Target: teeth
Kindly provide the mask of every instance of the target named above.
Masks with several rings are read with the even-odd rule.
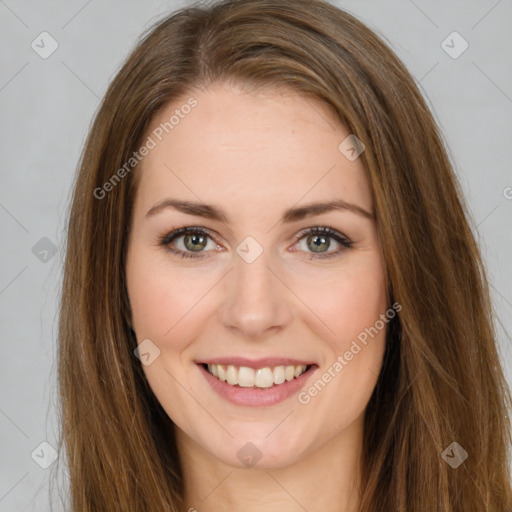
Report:
[[[273,368],[267,367],[256,369],[245,367],[236,367],[232,365],[225,365],[209,364],[208,369],[209,373],[221,380],[231,385],[249,388],[254,387],[263,388],[267,388],[284,383],[286,381],[290,381],[302,375],[306,370],[307,366],[303,365],[278,366]]]
[[[238,374],[239,382],[239,387],[253,387],[255,380],[255,373],[254,369],[246,367],[241,367],[239,370],[239,376]]]
[[[219,365],[211,365],[213,366],[217,366],[218,378],[222,381],[226,381],[227,379],[226,375],[226,371],[223,366]]]
[[[273,373],[273,382],[276,384],[280,384],[284,382],[285,380],[285,370],[284,366],[278,366],[274,368]]]
[[[238,384],[238,372],[237,370],[234,366],[230,365],[227,368],[227,373],[226,371],[227,379],[227,383],[231,385],[235,385]]]
[[[264,388],[273,387],[273,375],[272,370],[268,367],[257,369],[254,384],[257,387]]]
[[[295,377],[299,377],[300,376],[302,372],[301,367],[295,367],[294,375]]]

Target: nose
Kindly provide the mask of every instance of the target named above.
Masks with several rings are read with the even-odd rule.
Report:
[[[221,323],[227,328],[248,339],[261,339],[267,336],[273,336],[284,329],[292,320],[292,304],[291,299],[292,293],[283,282],[283,277],[271,267],[269,259],[264,251],[261,256],[251,263],[248,263],[238,256],[234,257],[234,269],[227,275],[224,287],[225,298],[218,312]]]

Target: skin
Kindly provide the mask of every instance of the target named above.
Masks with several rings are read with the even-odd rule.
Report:
[[[312,202],[342,199],[373,212],[373,204],[361,157],[351,162],[337,148],[349,134],[326,105],[288,90],[251,91],[230,85],[212,84],[205,90],[192,93],[199,104],[144,158],[140,172],[129,242],[126,271],[133,326],[139,342],[148,338],[160,351],[159,356],[143,368],[153,392],[174,423],[185,484],[185,505],[200,512],[241,510],[320,511],[356,511],[364,411],[376,383],[384,354],[386,326],[378,332],[308,404],[299,403],[296,395],[268,407],[236,406],[215,393],[194,361],[223,356],[243,356],[254,359],[267,356],[290,357],[317,362],[319,367],[305,386],[306,390],[346,352],[364,329],[372,326],[389,307],[382,259],[375,221],[347,210],[334,210],[290,223],[279,222],[285,210]],[[158,242],[176,228],[201,226],[212,232],[198,258],[180,258]],[[228,222],[194,216],[169,207],[147,218],[146,213],[156,204],[168,197],[216,205],[226,211]],[[330,237],[320,250],[335,256],[313,259],[315,247],[306,234],[299,241],[293,236],[318,225],[329,226],[353,242],[347,249]],[[249,235],[264,249],[261,255],[250,264],[238,255],[235,248]],[[236,454],[249,440],[262,454],[255,467],[245,467]],[[189,95],[169,105],[154,122],[148,134],[187,101]],[[183,235],[168,245],[196,255]]]

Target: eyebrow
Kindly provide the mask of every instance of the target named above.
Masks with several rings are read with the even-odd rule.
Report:
[[[375,212],[370,212],[358,205],[338,199],[331,201],[310,203],[300,207],[293,207],[285,211],[281,220],[284,223],[288,223],[295,222],[308,217],[334,211],[345,210],[371,220],[375,219]],[[219,207],[198,202],[184,201],[168,198],[153,206],[146,214],[146,217],[150,217],[168,208],[172,208],[186,214],[197,216],[228,223],[229,219],[226,213]]]

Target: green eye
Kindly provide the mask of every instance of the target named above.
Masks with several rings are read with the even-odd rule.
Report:
[[[205,248],[207,244],[206,241],[207,236],[200,234],[188,234],[183,236],[183,243],[186,248],[191,251],[196,252],[200,251]]]
[[[210,250],[220,247],[215,243],[210,233],[203,228],[197,227],[179,228],[168,234],[160,241],[160,245],[164,246],[173,253],[183,258],[199,258],[204,256],[204,253],[208,252],[208,242],[211,242]],[[298,242],[305,241],[305,246],[300,251],[311,255],[311,258],[325,258],[335,256],[350,247],[353,243],[340,233],[330,227],[324,226],[310,228],[300,233],[295,237]],[[332,245],[332,240],[341,247],[336,250],[329,251]],[[182,247],[175,247],[181,243]]]
[[[201,228],[181,228],[170,233],[161,240],[160,244],[167,247],[172,252],[184,258],[195,258],[202,257],[201,253],[206,252],[208,241],[211,237],[207,231]],[[183,249],[173,247],[171,246],[182,239]],[[214,248],[219,246],[212,241]]]
[[[338,232],[331,228],[326,226],[318,226],[302,232],[296,236],[299,242],[305,239],[306,253],[310,250],[311,258],[324,258],[334,256],[338,254],[352,245],[352,242]],[[329,250],[332,244],[332,240],[341,246],[341,249],[330,251]]]

